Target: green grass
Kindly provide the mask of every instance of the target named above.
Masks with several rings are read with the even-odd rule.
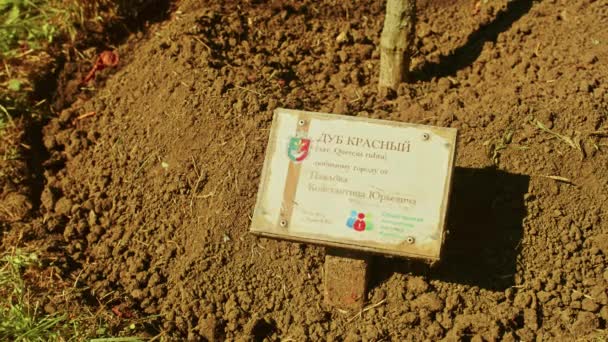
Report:
[[[12,120],[10,115],[4,106],[0,105],[0,135],[1,137],[3,133],[8,125],[8,123]]]
[[[32,122],[39,122],[51,112],[46,101],[33,102],[33,78],[49,70],[58,54],[84,56],[76,50],[77,46],[88,39],[87,34],[92,31],[103,32],[105,26],[112,22],[125,21],[118,12],[126,13],[131,9],[137,9],[137,2],[126,0],[0,0],[0,186],[25,173],[25,163],[13,160],[21,158],[20,151],[27,151],[22,132]],[[144,330],[157,316],[128,319],[116,317],[109,308],[122,300],[120,296],[99,299],[99,305],[89,306],[82,301],[87,289],[71,280],[48,276],[56,266],[49,262],[52,256],[0,245],[0,341],[59,341],[136,342],[144,339],[129,336]],[[48,314],[43,306],[49,302],[55,304],[56,313]]]
[[[513,135],[516,130],[510,128],[505,131],[501,137],[487,140],[483,144],[487,149],[487,154],[489,158],[495,166],[498,166],[502,152],[509,148],[513,148],[517,150],[524,150],[529,148],[522,145],[512,144]]]
[[[26,55],[34,51],[45,49],[50,44],[59,36],[63,36],[68,40],[74,40],[79,29],[82,30],[88,22],[102,22],[108,18],[101,13],[101,7],[109,10],[103,14],[115,16],[112,4],[116,1],[106,0],[0,0],[0,52],[5,58],[9,58]],[[15,91],[19,88],[18,79],[9,84]]]
[[[102,307],[93,312],[79,303],[75,302],[76,294],[81,290],[72,285],[66,286],[67,282],[54,280],[52,284],[40,284],[39,272],[43,271],[44,267],[37,254],[20,249],[13,248],[10,252],[4,253],[0,258],[0,341],[84,341],[109,342],[138,342],[146,339],[132,336],[110,337],[109,320],[112,314]],[[158,316],[151,316],[142,318],[122,321],[122,328],[118,330],[114,329],[114,334],[133,334],[144,323]],[[73,306],[71,307],[60,306],[55,314],[47,314],[42,307],[42,301],[44,297],[59,299],[55,301]],[[45,287],[50,287],[48,291],[40,291]]]
[[[0,260],[0,340],[11,341],[42,341],[57,340],[59,335],[54,328],[66,320],[66,315],[41,315],[38,301],[31,300],[29,291],[23,277],[23,273],[26,268],[39,266],[38,256],[33,253],[27,253],[21,250],[13,250],[12,252],[3,256]]]
[[[75,18],[78,17],[74,4],[78,2],[74,0],[0,0],[0,125],[6,125],[6,121],[11,117],[18,117],[30,112],[31,106],[29,99],[32,89],[29,79],[31,75],[43,70],[45,65],[49,64],[53,60],[46,54],[57,37],[73,37],[76,30]]]
[[[142,340],[136,337],[116,337],[112,338],[98,338],[90,340],[89,342],[138,342],[142,341]]]
[[[33,88],[30,76],[44,72],[52,63],[57,54],[66,54],[68,50],[74,48],[76,42],[84,40],[89,32],[96,31],[103,31],[103,24],[120,19],[118,14],[119,4],[123,5],[124,0],[0,0],[0,107],[0,121],[3,114],[10,113],[14,118],[30,112],[33,106],[30,101],[30,96]]]
[[[2,22],[0,25],[0,50],[5,57],[13,57],[25,52],[30,49],[40,49],[46,43],[51,43],[56,34],[57,30],[51,22],[51,14],[47,12],[46,6],[42,6],[46,1],[36,0],[0,0],[0,11]]]

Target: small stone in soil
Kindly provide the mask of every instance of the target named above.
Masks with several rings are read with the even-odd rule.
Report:
[[[518,293],[515,298],[514,303],[515,306],[519,308],[526,308],[531,302],[531,298],[529,294],[527,293]]]
[[[3,201],[3,205],[5,210],[9,214],[8,220],[19,221],[24,219],[32,208],[32,205],[28,197],[22,194],[14,192],[6,196]],[[4,219],[3,214],[0,214],[0,220]]]
[[[582,305],[581,306],[583,310],[591,312],[595,312],[599,311],[600,306],[592,300],[588,298],[586,298],[582,301]]]
[[[599,320],[597,316],[590,312],[581,311],[583,312],[579,312],[576,321],[572,327],[573,332],[580,336],[589,334],[599,327]]]
[[[49,187],[46,187],[43,191],[41,195],[41,203],[44,208],[49,209],[49,210],[53,208],[55,204],[55,197],[52,191]]]
[[[451,81],[447,78],[442,78],[438,80],[438,89],[444,92],[448,90],[452,87],[452,85]]]
[[[67,215],[70,211],[72,207],[72,201],[65,197],[62,197],[56,202],[55,207],[55,212],[60,215]]]
[[[412,307],[417,308],[425,309],[431,312],[438,312],[444,309],[444,302],[434,293],[425,293],[419,297],[412,303]]]
[[[418,295],[424,293],[428,291],[429,287],[428,283],[421,277],[413,277],[408,280],[407,285],[408,292],[410,292],[414,294],[414,295]]]

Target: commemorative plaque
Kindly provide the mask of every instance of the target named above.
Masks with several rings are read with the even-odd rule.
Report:
[[[456,129],[284,109],[279,108],[275,112],[266,153],[257,200],[250,229],[252,233],[263,236],[355,250],[431,260],[439,260],[444,236],[444,229],[453,169],[457,134]]]

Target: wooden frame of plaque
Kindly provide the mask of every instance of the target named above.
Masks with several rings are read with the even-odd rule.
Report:
[[[277,108],[275,111],[250,231],[261,236],[376,253],[432,260],[440,259],[445,232],[445,223],[451,186],[457,135],[456,129]]]

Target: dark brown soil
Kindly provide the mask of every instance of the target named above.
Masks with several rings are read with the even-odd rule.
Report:
[[[393,98],[381,97],[376,88],[379,65],[378,43],[384,13],[383,0],[356,4],[331,1],[272,2],[247,1],[233,2],[184,0],[168,21],[151,27],[146,39],[135,45],[128,42],[120,47],[121,67],[90,100],[77,102],[44,127],[43,143],[49,152],[38,218],[18,227],[38,236],[63,236],[53,244],[67,253],[82,284],[90,286],[93,297],[102,298],[116,290],[115,303],[128,305],[140,316],[159,314],[157,329],[170,339],[341,340],[353,341],[484,340],[568,340],[588,338],[606,329],[608,318],[608,66],[608,4],[605,0],[483,1],[478,12],[474,0],[420,1],[415,58],[411,82],[401,86]],[[459,141],[448,237],[442,262],[431,266],[398,259],[374,258],[368,305],[380,304],[362,313],[337,311],[323,304],[323,248],[262,239],[247,233],[273,111],[277,106],[459,128]],[[78,115],[95,111],[95,116],[73,122]]]

